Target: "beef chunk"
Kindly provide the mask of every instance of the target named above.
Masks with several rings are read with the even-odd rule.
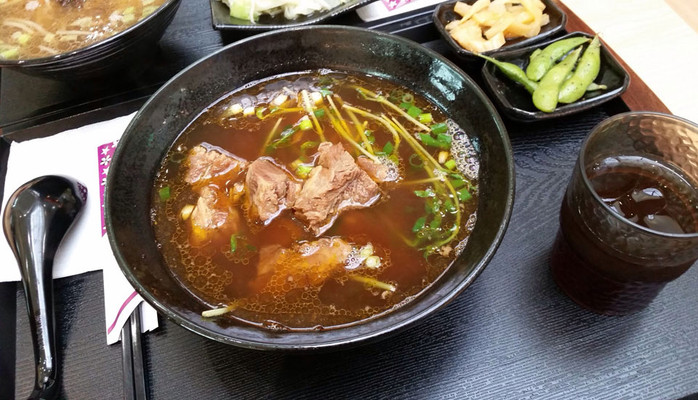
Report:
[[[273,219],[282,211],[290,206],[294,201],[300,187],[299,183],[293,180],[289,174],[267,158],[259,158],[250,164],[246,177],[246,183],[248,196],[254,211],[265,224],[269,223]]]
[[[366,172],[358,167],[352,156],[346,151],[340,143],[336,144],[325,142],[319,145],[318,150],[317,166],[313,169],[293,203],[295,215],[306,222],[309,228],[315,235],[319,235],[329,229],[339,213],[345,209],[367,207],[377,200],[380,194],[379,188]]]
[[[387,164],[376,162],[364,156],[357,158],[357,165],[362,169],[367,172],[370,177],[375,181],[380,183],[397,181],[398,177],[397,168],[392,168]]]
[[[316,241],[303,243],[289,248],[285,248],[278,245],[266,246],[260,250],[260,258],[258,268],[258,277],[253,283],[253,288],[257,291],[262,291],[265,287],[272,291],[284,285],[289,290],[297,288],[316,287],[321,286],[327,278],[344,266],[353,247],[343,240],[338,238],[321,238]]]
[[[237,210],[230,207],[228,199],[226,195],[215,187],[211,186],[205,186],[200,191],[200,196],[195,207],[190,216],[192,225],[191,244],[195,246],[199,246],[209,242],[218,236],[226,237],[238,231],[241,225],[241,219]]]
[[[188,156],[188,169],[185,177],[185,181],[190,184],[197,185],[205,185],[214,181],[222,185],[227,180],[236,176],[247,165],[246,161],[216,146],[211,145],[207,143],[203,143],[191,149]]]

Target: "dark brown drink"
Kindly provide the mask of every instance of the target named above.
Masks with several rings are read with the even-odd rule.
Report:
[[[601,200],[610,208],[610,212],[598,202],[580,200],[579,194],[568,193],[563,200],[560,215],[560,230],[554,246],[551,262],[551,269],[555,280],[561,289],[577,303],[596,312],[606,314],[628,314],[642,309],[654,299],[666,283],[680,276],[692,265],[695,260],[671,262],[671,247],[659,249],[669,255],[661,260],[643,256],[642,246],[653,246],[651,242],[643,242],[620,230],[617,236],[608,231],[618,224],[626,224],[630,220],[644,234],[653,235],[648,230],[673,235],[684,235],[698,232],[698,198],[694,186],[673,169],[649,159],[635,156],[609,158],[593,164],[586,171],[588,182]],[[609,224],[595,224],[592,219],[600,213],[608,213]]]

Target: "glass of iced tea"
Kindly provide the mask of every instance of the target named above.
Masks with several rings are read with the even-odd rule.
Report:
[[[614,315],[630,314],[646,307],[667,283],[681,276],[698,259],[698,125],[675,116],[649,112],[628,112],[608,118],[595,127],[584,142],[561,206],[560,227],[551,256],[551,269],[555,282],[569,297],[582,306],[598,313]]]

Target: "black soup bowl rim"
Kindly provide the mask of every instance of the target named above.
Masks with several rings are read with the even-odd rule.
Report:
[[[129,35],[133,31],[140,28],[155,18],[159,14],[165,11],[174,4],[179,4],[182,0],[165,0],[160,7],[144,18],[125,29],[120,31],[113,35],[84,47],[50,56],[37,58],[13,60],[6,60],[0,59],[0,66],[7,67],[36,66],[48,63],[54,63],[65,59],[69,59],[77,55],[86,55],[96,51],[105,50],[112,46],[120,46],[119,42],[123,36]]]
[[[161,313],[179,325],[206,338],[240,347],[259,350],[310,351],[352,347],[374,341],[399,332],[446,305],[465,289],[472,284],[493,257],[503,238],[509,223],[514,201],[514,172],[513,153],[505,125],[492,103],[482,90],[469,76],[453,63],[438,53],[415,42],[396,35],[350,26],[314,25],[289,28],[282,31],[271,31],[258,34],[230,44],[202,58],[185,68],[169,80],[148,99],[135,115],[128,125],[120,143],[126,138],[139,119],[151,105],[155,104],[163,92],[181,77],[199,65],[220,54],[252,41],[263,40],[282,34],[299,31],[323,32],[328,31],[375,35],[383,40],[389,40],[407,48],[411,51],[422,52],[457,72],[482,103],[489,113],[496,130],[490,134],[499,138],[503,145],[507,181],[501,219],[492,240],[483,254],[464,279],[460,280],[448,293],[435,295],[436,300],[419,312],[410,312],[408,316],[390,325],[351,337],[327,340],[309,345],[305,344],[266,342],[222,334],[188,320],[168,307],[148,290],[138,279],[130,268],[117,240],[110,204],[114,195],[112,183],[117,173],[117,168],[110,168],[105,189],[105,223],[109,241],[116,260],[127,279],[141,296]],[[399,307],[398,311],[421,301],[420,297],[443,278],[443,274],[429,286],[416,295],[409,303]],[[389,310],[367,320],[361,321],[357,325],[366,325],[380,320],[392,314],[394,310]],[[120,159],[126,155],[126,148],[118,145],[112,159],[112,165],[118,165]],[[229,89],[228,93],[249,85],[256,80]],[[331,329],[324,332],[352,329],[353,324],[345,328]],[[259,330],[260,328],[250,326],[249,329]],[[190,121],[200,114],[189,117]],[[280,332],[280,336],[288,334]],[[204,109],[211,105],[205,104]]]

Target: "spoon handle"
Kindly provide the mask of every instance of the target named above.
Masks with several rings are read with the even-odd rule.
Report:
[[[24,257],[20,262],[20,267],[24,278],[23,283],[33,342],[36,371],[35,386],[28,399],[47,399],[56,398],[58,394],[58,378],[59,374],[58,357],[55,347],[55,332],[54,295],[51,275],[53,262],[53,254],[43,254],[39,251],[34,251],[34,257]],[[31,246],[40,245],[36,243]]]
[[[54,256],[63,238],[83,206],[86,199],[86,191],[83,186],[68,178],[53,176],[48,176],[35,179],[20,187],[8,200],[3,221],[3,226],[5,234],[18,262],[22,278],[33,341],[36,375],[35,386],[28,399],[53,399],[59,395],[59,363],[55,345],[54,318],[54,301],[52,276]]]

